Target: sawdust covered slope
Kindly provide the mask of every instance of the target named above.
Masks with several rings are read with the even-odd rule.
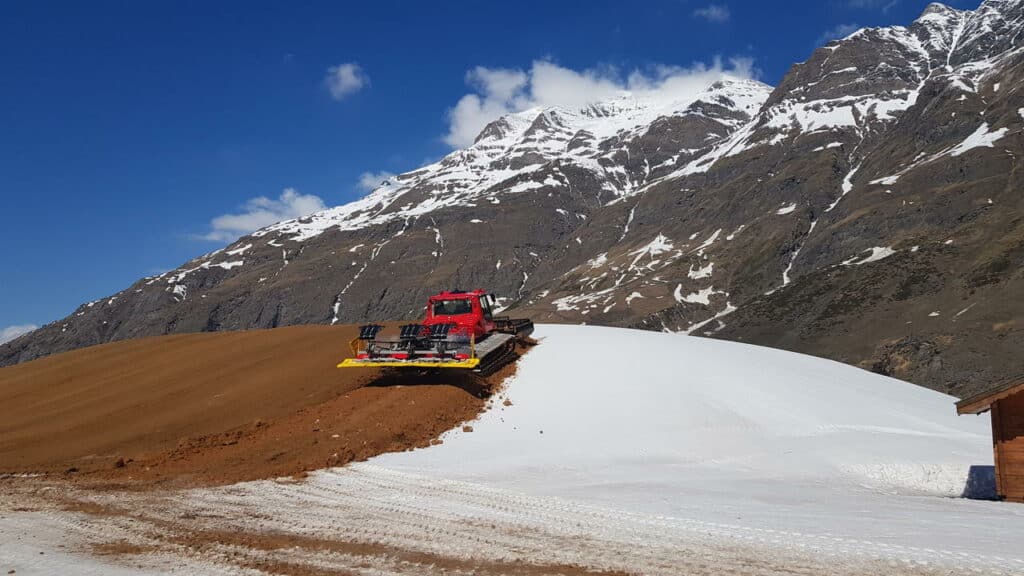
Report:
[[[287,475],[369,457],[384,452],[429,445],[440,433],[476,416],[483,408],[488,383],[451,375],[408,381],[384,379],[374,370],[339,370],[334,366],[347,352],[347,343],[355,334],[355,327],[304,326],[252,331],[176,335],[127,341],[81,349],[0,370],[0,473],[60,473],[87,480],[135,483],[208,484]]]

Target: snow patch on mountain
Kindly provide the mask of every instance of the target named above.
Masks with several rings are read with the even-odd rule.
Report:
[[[1004,127],[993,131],[989,131],[989,127],[987,123],[982,123],[977,130],[960,143],[950,149],[947,153],[952,156],[958,156],[972,149],[980,147],[993,147],[995,142],[1003,137],[1007,133],[1008,129]]]
[[[542,167],[556,164],[572,165],[591,171],[605,190],[615,195],[628,195],[648,182],[632,180],[624,175],[619,166],[602,162],[631,141],[644,135],[658,118],[694,116],[706,117],[707,113],[701,103],[706,102],[734,112],[737,117],[715,117],[716,121],[727,128],[736,128],[757,111],[768,96],[771,87],[752,80],[726,79],[714,83],[694,97],[681,100],[625,95],[578,109],[558,107],[534,108],[504,116],[488,125],[471,146],[454,152],[439,161],[416,170],[390,178],[362,199],[301,218],[278,223],[254,233],[257,238],[266,236],[304,242],[330,229],[355,230],[396,220],[413,218],[454,206],[469,206],[483,197],[498,203],[495,194],[521,193],[564,185],[564,179]],[[524,165],[512,169],[508,158],[523,159]],[[410,202],[402,205],[401,198],[410,198]]]
[[[856,265],[860,265],[881,260],[890,256],[896,253],[896,250],[890,247],[874,247],[867,250],[871,253],[863,257],[859,255],[845,260],[841,263],[843,266]]]

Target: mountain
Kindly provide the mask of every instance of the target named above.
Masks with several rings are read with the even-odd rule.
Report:
[[[101,342],[154,334],[419,317],[425,297],[443,288],[488,287],[501,296],[502,306],[547,322],[583,322],[663,330],[747,341],[841,360],[959,396],[1024,370],[1019,344],[1024,331],[1024,186],[1020,158],[1024,152],[1024,0],[987,0],[971,12],[932,3],[912,25],[864,29],[816,50],[806,62],[793,66],[775,89],[751,80],[723,79],[693,98],[675,100],[630,94],[579,109],[535,108],[503,117],[486,126],[472,145],[420,169],[394,177],[357,202],[267,227],[165,274],[143,279],[116,295],[81,306],[70,316],[0,347],[0,366]]]

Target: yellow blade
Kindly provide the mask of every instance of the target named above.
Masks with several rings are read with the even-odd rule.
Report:
[[[471,369],[477,367],[480,362],[480,358],[473,358],[462,360],[430,361],[428,360],[405,361],[401,360],[361,360],[349,358],[344,360],[336,366],[340,368],[383,367],[414,368],[442,368]]]

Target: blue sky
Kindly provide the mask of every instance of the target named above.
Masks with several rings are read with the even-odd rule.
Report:
[[[0,188],[4,216],[0,234],[6,257],[0,276],[0,340],[6,327],[43,324],[63,317],[81,303],[116,292],[140,277],[176,267],[189,258],[218,247],[256,222],[347,202],[364,193],[365,174],[398,173],[445,155],[490,111],[487,90],[505,77],[534,82],[535,62],[569,74],[621,82],[634,70],[653,79],[669,66],[687,73],[698,63],[741,68],[775,85],[791,64],[805,59],[822,40],[860,27],[910,23],[928,3],[908,0],[726,1],[616,2],[448,2],[432,4],[380,0],[366,3],[312,2],[9,2],[0,7]],[[479,93],[477,108],[456,107],[468,94]],[[974,7],[975,1],[961,0],[958,7]]]

